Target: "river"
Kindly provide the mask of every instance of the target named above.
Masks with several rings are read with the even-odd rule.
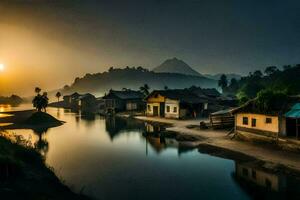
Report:
[[[181,148],[175,139],[160,137],[159,130],[165,127],[155,127],[149,124],[131,119],[111,118],[106,119],[97,115],[86,115],[72,112],[66,109],[49,108],[48,113],[61,120],[66,121],[64,125],[55,128],[39,130],[10,130],[9,133],[21,135],[27,140],[31,141],[32,145],[36,146],[44,157],[47,165],[52,167],[58,177],[75,192],[81,192],[96,199],[112,200],[127,199],[165,199],[248,199],[261,198],[268,199],[289,198],[299,194],[299,180],[280,174],[274,174],[245,163],[240,163],[233,160],[221,158],[201,153],[196,149],[189,149]],[[157,134],[153,135],[153,129]],[[8,108],[12,111],[17,109]]]

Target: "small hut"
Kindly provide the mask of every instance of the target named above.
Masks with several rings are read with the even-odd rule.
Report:
[[[230,128],[234,127],[234,124],[235,120],[234,116],[232,112],[235,109],[224,109],[226,110],[221,110],[210,114],[209,118],[210,120],[211,127],[216,129],[219,128],[219,129],[226,128]]]

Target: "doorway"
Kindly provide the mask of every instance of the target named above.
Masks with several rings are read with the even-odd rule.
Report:
[[[159,106],[153,106],[153,116],[159,116]]]
[[[286,118],[286,128],[287,136],[290,137],[295,137],[300,136],[300,119],[290,118]]]

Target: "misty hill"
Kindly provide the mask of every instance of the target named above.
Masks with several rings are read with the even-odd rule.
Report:
[[[188,75],[199,76],[203,76],[198,72],[196,71],[183,61],[176,58],[172,58],[174,59],[169,59],[165,61],[160,65],[153,69],[154,72],[163,73],[175,73]]]
[[[228,74],[224,73],[229,81],[233,78],[237,79],[235,80],[239,80],[243,77],[242,76],[238,74],[230,73]],[[219,73],[217,74],[213,74],[215,75],[209,74],[204,74],[205,77],[215,80],[219,80],[222,74],[223,73]]]
[[[217,87],[217,81],[209,79],[204,77],[187,75],[182,74],[168,73],[158,73],[145,69],[141,67],[136,68],[134,67],[131,68],[127,67],[123,69],[118,69],[111,67],[107,72],[92,74],[87,74],[81,78],[76,78],[74,82],[71,86],[65,86],[62,92],[65,94],[77,91],[83,93],[89,92],[97,95],[102,93],[103,94],[111,89],[122,89],[124,88],[137,89],[144,84],[148,84],[151,89],[162,89],[166,86],[169,88],[185,88],[189,87],[193,85],[198,86],[205,88]]]
[[[7,104],[16,105],[21,104],[24,100],[20,97],[16,95],[12,95],[9,97],[0,96],[0,104]]]

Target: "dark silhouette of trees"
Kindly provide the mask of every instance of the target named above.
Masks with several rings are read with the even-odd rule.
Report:
[[[164,86],[164,90],[168,90],[169,89],[168,86]]]
[[[36,108],[38,112],[40,112],[44,109],[45,113],[49,102],[49,100],[47,96],[47,92],[45,92],[41,95],[40,96],[41,89],[37,87],[36,86],[35,90],[37,94],[34,98],[32,102],[34,107]]]
[[[227,78],[225,74],[222,74],[219,81],[218,82],[218,86],[222,88],[223,93],[226,88],[228,84],[228,82]]]
[[[62,95],[60,92],[57,92],[55,96],[57,97],[59,103],[59,100]]]
[[[282,67],[284,71],[291,69],[293,67],[290,65],[285,65]]]
[[[263,74],[260,70],[256,70],[253,74],[253,76],[260,78],[264,75]]]
[[[144,84],[144,85],[140,87],[140,91],[146,96],[148,96],[150,92],[149,93],[150,87],[147,85],[149,84]]]
[[[41,90],[41,88],[37,87],[35,87],[35,92],[36,94],[40,94]]]
[[[267,76],[270,76],[276,72],[279,71],[277,67],[275,66],[269,66],[268,68],[267,66],[264,72]]]

